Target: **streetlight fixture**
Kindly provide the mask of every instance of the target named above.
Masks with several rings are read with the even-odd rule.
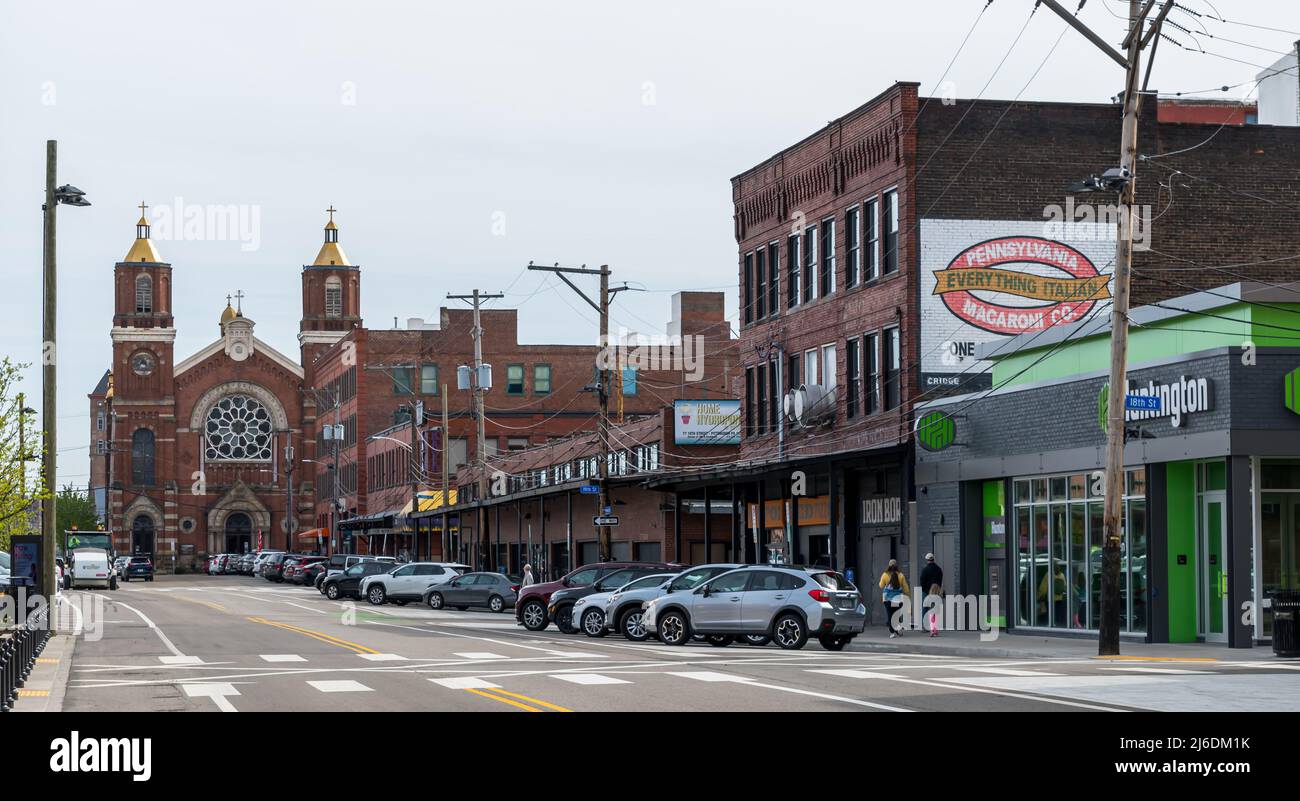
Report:
[[[42,205],[44,227],[43,258],[43,280],[44,284],[42,346],[42,426],[44,434],[42,466],[43,487],[47,494],[42,500],[42,556],[43,588],[47,599],[55,595],[56,505],[53,489],[56,485],[57,382],[56,367],[57,278],[56,261],[56,212],[58,204],[83,207],[92,205],[85,197],[85,192],[68,183],[56,188],[57,162],[57,140],[47,140],[45,201]],[[55,622],[52,616],[49,624],[52,630]]]

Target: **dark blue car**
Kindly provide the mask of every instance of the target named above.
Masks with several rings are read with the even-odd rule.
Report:
[[[122,580],[129,581],[132,579],[143,579],[151,582],[154,578],[154,568],[150,556],[139,555],[130,557],[123,571]]]

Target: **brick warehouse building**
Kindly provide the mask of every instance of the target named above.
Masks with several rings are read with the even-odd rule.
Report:
[[[1117,164],[1120,110],[1116,105],[924,99],[917,96],[917,84],[901,83],[732,180],[742,308],[744,435],[737,464],[670,478],[673,489],[689,497],[727,496],[744,509],[744,557],[765,558],[774,551],[793,562],[824,562],[874,579],[890,557],[910,569],[931,549],[950,570],[952,590],[962,581],[952,516],[926,513],[911,479],[911,405],[944,394],[989,388],[989,362],[976,356],[1011,338],[1088,318],[1108,310],[1115,224],[1086,217],[1084,204],[1114,197],[1066,194],[1069,185]],[[1146,102],[1140,117],[1138,203],[1152,209],[1134,261],[1133,303],[1153,303],[1225,282],[1224,270],[1264,281],[1284,280],[1294,269],[1300,130],[1250,124],[1238,108],[1225,108],[1223,124],[1165,122],[1172,112]],[[804,495],[796,501],[791,492],[802,482]]]
[[[314,390],[323,425],[343,425],[343,439],[336,443],[318,434],[314,466],[316,527],[329,529],[332,499],[341,501],[334,547],[436,556],[443,545],[440,488],[441,456],[447,456],[450,475],[473,460],[477,449],[471,391],[456,389],[456,367],[473,362],[472,310],[442,308],[436,325],[412,320],[406,330],[354,329],[320,353],[313,364]],[[493,367],[493,386],[485,398],[486,450],[490,464],[581,431],[595,430],[599,406],[597,394],[586,389],[594,383],[599,349],[594,345],[520,344],[517,309],[483,309],[483,361]],[[725,317],[723,293],[685,292],[674,294],[667,335],[691,338],[693,355],[701,358],[699,382],[686,371],[667,369],[630,372],[610,406],[611,417],[658,416],[665,405],[680,397],[735,397],[736,345]],[[405,515],[413,510],[409,461],[409,413],[411,403],[423,403],[424,416],[417,442],[429,441],[433,458],[421,447],[416,492],[429,492],[429,501],[419,504],[431,529],[410,530]],[[448,427],[445,450],[431,430],[440,428],[443,385],[447,385]],[[485,558],[470,549],[464,558]]]

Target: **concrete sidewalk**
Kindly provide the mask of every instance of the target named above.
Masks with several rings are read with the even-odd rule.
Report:
[[[13,708],[13,712],[61,712],[69,675],[76,638],[68,633],[59,633],[48,640],[23,688],[19,689],[19,696]]]
[[[979,632],[963,631],[941,631],[938,637],[931,638],[926,630],[908,630],[900,637],[891,639],[885,631],[871,628],[856,637],[846,650],[856,652],[900,653],[983,658],[1025,658],[1080,659],[1097,658],[1097,637],[1071,637],[999,632],[996,640],[982,641]],[[1283,661],[1296,664],[1298,660],[1279,660],[1268,645],[1244,649],[1229,649],[1226,644],[1204,643],[1166,644],[1150,644],[1135,640],[1120,639],[1120,658],[1148,659],[1152,660]]]

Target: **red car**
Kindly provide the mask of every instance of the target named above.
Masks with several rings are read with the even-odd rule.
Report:
[[[588,586],[613,571],[633,567],[643,567],[669,571],[681,571],[687,566],[674,563],[650,562],[605,562],[580,567],[554,582],[533,584],[521,589],[515,604],[516,621],[531,631],[543,631],[549,624],[548,607],[551,595],[560,589]]]

